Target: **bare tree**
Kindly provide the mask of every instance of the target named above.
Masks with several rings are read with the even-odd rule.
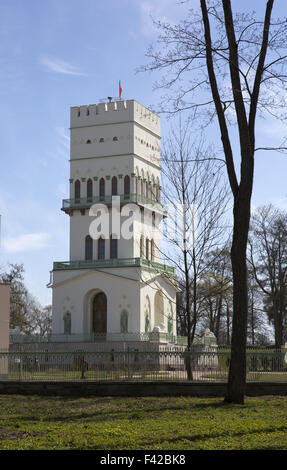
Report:
[[[204,276],[204,278],[200,286],[200,290],[202,294],[202,303],[205,314],[203,316],[202,321],[204,328],[208,327],[216,336],[218,344],[229,344],[230,340],[230,329],[232,313],[232,307],[231,303],[232,297],[232,274],[231,267],[230,252],[227,248],[223,247],[223,249],[218,249],[214,252],[209,253],[207,258],[211,261],[209,270]]]
[[[258,208],[251,220],[251,227],[249,239],[250,262],[252,269],[254,278],[265,297],[264,306],[270,320],[274,326],[275,342],[275,347],[279,349],[285,341],[284,328],[287,323],[287,213],[284,211],[280,211],[271,205]]]
[[[9,264],[9,271],[1,273],[0,277],[1,281],[6,283],[10,283],[10,328],[20,327],[21,332],[28,333],[29,329],[29,323],[27,318],[28,308],[28,300],[29,294],[27,289],[24,284],[24,266],[21,264]]]
[[[50,305],[43,307],[40,304],[34,297],[30,296],[29,306],[28,313],[28,320],[30,328],[30,334],[38,335],[42,338],[47,338],[51,332],[52,322],[52,306]]]
[[[233,323],[231,347],[231,357],[226,402],[244,403],[244,397],[246,378],[246,353],[248,304],[246,252],[250,218],[250,205],[253,186],[254,164],[254,156],[259,147],[255,147],[255,126],[259,112],[263,116],[282,117],[285,107],[285,92],[286,74],[284,68],[286,61],[287,25],[286,20],[270,22],[274,0],[265,1],[264,20],[258,20],[254,13],[233,15],[231,4],[231,0],[210,1],[200,0],[200,13],[191,11],[186,20],[177,25],[158,22],[161,33],[159,39],[160,48],[147,52],[152,61],[144,70],[163,70],[165,78],[159,86],[165,87],[171,91],[175,88],[176,94],[172,101],[173,107],[170,112],[186,109],[193,111],[193,117],[205,119],[204,125],[215,117],[218,123],[228,178],[233,197],[233,233],[231,254],[233,277]],[[233,142],[230,124],[234,124],[237,136]],[[259,148],[270,148],[264,144]],[[286,147],[279,145],[281,150]]]
[[[180,121],[178,129],[172,130],[170,136],[165,143],[162,154],[163,189],[162,193],[169,210],[168,226],[164,231],[166,243],[164,253],[166,259],[173,262],[177,268],[183,295],[181,295],[182,307],[181,311],[188,342],[188,350],[191,350],[200,316],[201,304],[201,294],[199,285],[212,262],[210,253],[216,253],[214,249],[225,243],[227,231],[224,217],[227,210],[229,191],[223,179],[219,163],[214,163],[212,149],[203,144],[202,139],[197,142],[191,140],[190,125],[182,126]],[[188,371],[188,379],[192,378],[191,367]]]
[[[9,270],[5,273],[4,268],[0,268],[4,271],[0,274],[0,281],[10,283],[10,328],[13,329],[18,327],[21,332],[28,335],[36,333],[45,336],[49,333],[51,326],[51,305],[43,308],[34,296],[29,292],[24,283],[24,268],[23,264],[9,264]]]

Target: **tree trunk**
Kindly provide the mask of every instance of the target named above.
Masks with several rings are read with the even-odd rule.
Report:
[[[231,258],[233,274],[233,319],[231,345],[232,350],[229,374],[228,382],[227,395],[225,401],[234,403],[243,404],[244,400],[246,377],[246,352],[247,330],[248,304],[248,298],[247,283],[248,277],[247,272],[246,251],[249,227],[250,211],[250,203],[245,194],[242,198],[238,197],[234,204],[234,227],[231,254]]]

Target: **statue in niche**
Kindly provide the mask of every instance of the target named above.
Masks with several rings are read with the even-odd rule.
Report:
[[[128,315],[127,311],[123,311],[121,315],[120,324],[121,329],[121,333],[127,333],[128,331]]]
[[[150,330],[150,321],[148,311],[146,311],[145,314],[145,331],[147,334]]]
[[[68,335],[71,334],[71,314],[68,310],[68,312],[66,312],[63,318],[64,322],[64,334]]]

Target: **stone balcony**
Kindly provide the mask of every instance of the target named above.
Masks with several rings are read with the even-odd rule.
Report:
[[[148,268],[161,273],[165,273],[169,275],[174,276],[176,272],[174,267],[140,258],[118,258],[114,259],[106,259],[90,260],[68,261],[53,262],[53,271],[68,270],[89,269],[106,268],[129,267],[143,267]]]
[[[105,204],[108,206],[112,206],[113,201],[112,197],[120,197],[120,205],[129,204],[136,204],[140,206],[148,208],[152,211],[160,213],[163,217],[167,217],[167,208],[159,202],[153,199],[146,198],[145,196],[137,194],[132,194],[126,195],[122,194],[122,195],[115,196],[107,195],[103,197],[98,196],[67,199],[63,199],[61,211],[62,210],[67,213],[70,213],[75,210],[80,210],[82,211],[88,209],[95,204]]]

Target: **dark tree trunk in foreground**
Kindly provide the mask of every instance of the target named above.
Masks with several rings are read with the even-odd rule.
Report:
[[[229,58],[229,68],[240,144],[241,166],[240,181],[238,182],[235,171],[234,160],[223,107],[218,89],[212,53],[212,44],[208,12],[205,0],[201,0],[201,7],[205,34],[206,56],[207,67],[211,89],[216,109],[226,161],[227,170],[230,184],[234,199],[233,214],[233,234],[231,254],[233,277],[233,323],[231,345],[231,360],[229,372],[226,401],[236,403],[244,403],[244,399],[246,379],[246,352],[247,330],[248,304],[247,275],[247,265],[246,256],[250,217],[250,209],[253,184],[255,141],[255,119],[268,42],[269,29],[273,0],[267,2],[262,42],[253,87],[250,98],[249,116],[247,116],[242,89],[240,74],[237,40],[235,36],[234,24],[230,0],[222,0],[225,29],[228,42]]]
[[[258,20],[253,13],[238,14],[233,17],[230,0],[200,0],[200,13],[192,10],[178,26],[159,21],[158,26],[162,33],[157,41],[162,45],[158,52],[151,48],[148,54],[153,63],[143,70],[163,70],[162,86],[169,90],[177,87],[175,100],[169,102],[163,97],[161,106],[164,113],[164,102],[173,107],[173,112],[190,109],[196,122],[200,116],[202,127],[209,124],[215,116],[218,122],[227,173],[233,197],[233,210],[234,224],[231,256],[233,274],[234,296],[231,361],[226,401],[243,404],[246,377],[247,312],[248,308],[246,252],[250,218],[250,207],[253,185],[254,155],[257,150],[275,150],[286,151],[286,144],[273,148],[264,144],[255,148],[255,129],[257,110],[264,116],[283,118],[282,110],[286,109],[286,72],[284,68],[287,61],[286,49],[287,33],[287,24],[285,19],[270,22],[274,0],[267,0],[260,2],[260,10],[265,8],[264,21]],[[236,136],[229,135],[230,119],[235,124]],[[238,160],[239,166],[238,172],[235,164]],[[187,83],[182,79],[187,76]]]
[[[246,348],[247,326],[248,304],[247,277],[246,252],[248,232],[249,228],[249,206],[245,203],[240,201],[234,204],[234,227],[231,257],[233,276],[233,319],[231,343],[231,358],[228,382],[228,394],[225,400],[237,403],[243,403],[245,391],[246,373]]]

